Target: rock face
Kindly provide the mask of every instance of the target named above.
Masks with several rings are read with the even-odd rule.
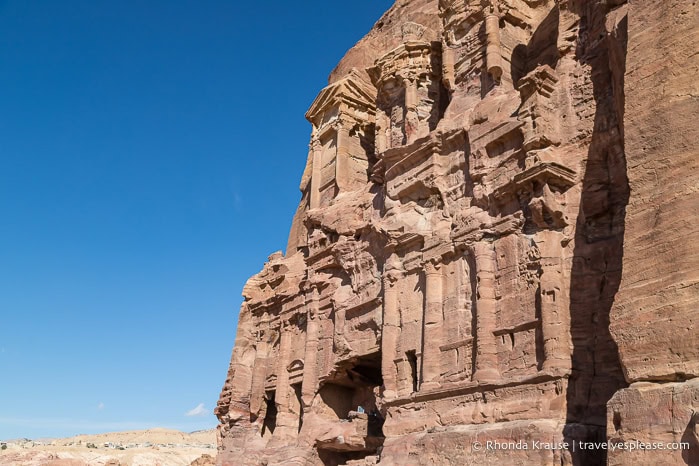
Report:
[[[695,2],[674,0],[660,3],[644,0],[637,0],[629,3],[628,24],[628,51],[625,80],[626,96],[625,132],[629,182],[632,192],[627,208],[622,280],[611,314],[611,333],[618,344],[623,370],[631,386],[618,392],[609,403],[607,432],[610,439],[628,442],[683,442],[690,448],[670,454],[663,450],[610,452],[610,464],[699,464],[699,284],[699,228],[697,224],[699,208],[699,127],[697,123],[699,95],[699,33],[699,5]]]
[[[313,128],[308,158],[300,186],[302,198],[292,225],[286,254],[275,253],[246,286],[230,368],[216,411],[220,420],[218,464],[353,465],[573,464],[686,463],[699,447],[687,439],[695,450],[643,453],[580,447],[582,443],[653,438],[655,418],[664,442],[694,438],[699,407],[697,385],[687,380],[698,375],[697,308],[698,291],[697,166],[697,6],[688,1],[558,0],[398,0],[367,36],[348,52],[306,114]],[[669,382],[650,386],[642,381]]]

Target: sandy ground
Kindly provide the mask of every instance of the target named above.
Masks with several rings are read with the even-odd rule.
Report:
[[[7,449],[0,451],[0,465],[45,466],[184,466],[188,466],[203,455],[216,456],[215,430],[197,432],[190,434],[170,429],[152,429],[144,431],[131,431],[79,436],[43,442],[47,445],[37,445],[33,442],[7,441]],[[96,446],[88,449],[88,444]],[[111,442],[111,446],[104,445]]]

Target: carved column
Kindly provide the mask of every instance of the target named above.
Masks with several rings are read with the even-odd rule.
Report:
[[[469,271],[469,264],[466,256],[460,254],[456,260],[458,279],[458,295],[459,323],[462,327],[461,328],[460,336],[465,339],[473,335],[473,317],[472,319],[473,307],[472,302],[473,298],[471,276],[472,272]],[[460,378],[471,378],[471,359],[466,356],[466,347],[459,349],[457,355],[457,362],[456,371],[460,374]],[[467,344],[471,344],[471,351],[473,351],[473,339]]]
[[[448,47],[448,45],[443,41],[442,47],[443,51],[442,58],[442,80],[445,87],[450,92],[454,90],[455,86],[455,57],[454,50]]]
[[[280,343],[279,356],[277,368],[277,380],[275,398],[275,402],[277,406],[277,427],[289,427],[294,426],[295,417],[290,409],[289,397],[291,386],[290,388],[288,366],[290,362],[290,357],[292,338],[293,337],[289,322],[282,321],[280,331],[281,332]]]
[[[492,243],[481,241],[475,243],[472,247],[475,259],[477,283],[476,312],[476,342],[474,351],[476,351],[474,381],[483,382],[489,382],[499,379],[496,338],[494,332],[496,325],[496,300],[495,287],[496,283],[495,274],[496,266],[495,253]]]
[[[320,192],[322,159],[322,148],[319,140],[315,135],[311,142],[311,149],[313,158],[312,163],[311,194],[310,192],[310,208],[313,209],[320,207]]]
[[[561,233],[545,230],[537,234],[537,242],[541,255],[540,259],[542,274],[540,278],[541,308],[541,328],[543,340],[543,348],[544,358],[542,369],[546,371],[569,370],[571,366],[570,351],[570,336],[567,323],[566,312],[568,307],[565,302],[563,291],[564,287],[561,254]]]
[[[396,285],[402,274],[397,270],[389,270],[384,272],[383,283],[383,322],[381,348],[382,352],[382,372],[384,387],[384,397],[387,399],[395,398],[399,389],[398,385],[396,365],[397,353],[401,330],[400,323],[400,312],[398,300],[398,290]]]
[[[441,354],[440,345],[443,341],[442,329],[443,325],[443,289],[442,264],[427,262],[425,271],[426,275],[425,308],[423,322],[424,326],[422,356],[422,382],[419,389],[432,389],[438,387],[441,374]]]
[[[264,400],[266,375],[267,376],[269,344],[268,340],[269,336],[269,330],[261,330],[258,335],[257,339],[255,361],[253,370],[250,409],[251,413],[256,415],[261,412]]]
[[[417,79],[407,78],[404,80],[405,94],[405,106],[406,110],[405,121],[405,129],[406,143],[410,144],[416,140],[418,133],[419,119],[417,111],[418,102],[417,83]]]
[[[336,167],[335,177],[339,192],[345,192],[351,190],[350,181],[349,163],[350,151],[350,130],[353,123],[340,113],[336,127],[337,132]]]
[[[386,133],[388,128],[390,128],[390,121],[388,117],[381,111],[377,109],[376,116],[376,132],[375,141],[376,153],[379,154],[389,148],[387,141]]]
[[[491,74],[496,81],[499,81],[502,74],[502,63],[499,20],[498,10],[496,0],[493,0],[493,5],[490,12],[486,16],[485,20],[486,38],[486,64],[487,72]]]
[[[318,338],[319,324],[319,298],[317,289],[314,285],[307,294],[307,313],[306,336],[306,342],[304,360],[304,370],[302,384],[302,398],[304,412],[309,410],[317,388],[317,360],[319,340]]]

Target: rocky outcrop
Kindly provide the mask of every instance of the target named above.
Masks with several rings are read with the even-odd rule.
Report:
[[[191,463],[190,466],[214,466],[215,464],[215,459],[212,455],[204,454],[198,458]]]
[[[218,464],[381,465],[542,464],[625,464],[632,457],[589,444],[611,438],[618,441],[652,435],[638,416],[671,400],[683,406],[659,420],[674,429],[696,405],[695,384],[682,385],[696,371],[696,266],[696,208],[696,173],[687,169],[697,160],[690,142],[697,140],[691,116],[696,116],[696,55],[682,34],[696,33],[696,7],[671,1],[685,28],[671,29],[661,6],[628,5],[622,0],[398,0],[364,39],[348,52],[306,114],[313,131],[301,187],[302,198],[292,225],[286,254],[276,253],[246,285],[232,361],[216,412],[220,420]],[[664,125],[672,125],[677,111],[689,116],[668,137],[677,150],[665,157],[663,134],[652,121],[658,108]],[[667,67],[682,85],[665,84],[673,99],[653,94]],[[644,59],[644,49],[673,46],[669,58]],[[656,233],[651,223],[667,219],[673,234]],[[665,387],[627,385],[645,380],[673,382]],[[670,453],[676,462],[695,453],[677,450]],[[673,253],[674,265],[659,258],[685,240]],[[642,248],[649,240],[655,254],[650,260]],[[648,320],[658,321],[658,330],[648,329]]]
[[[631,386],[615,394],[609,405],[607,434],[610,439],[627,442],[683,444],[684,450],[610,451],[610,464],[699,464],[699,274],[699,227],[696,222],[699,209],[699,127],[696,122],[699,111],[699,59],[696,54],[699,47],[699,5],[695,2],[673,0],[661,3],[637,0],[629,3],[628,22],[628,49],[625,77],[625,143],[631,192],[626,215],[622,281],[611,314],[611,332],[618,345],[623,370]]]

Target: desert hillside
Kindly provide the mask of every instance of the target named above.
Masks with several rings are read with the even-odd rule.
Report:
[[[35,440],[25,439],[10,440],[2,442],[0,454],[0,464],[7,465],[37,466],[41,465],[58,466],[152,466],[156,465],[169,466],[186,466],[203,457],[197,464],[201,466],[212,464],[215,456],[216,440],[215,429],[188,433],[170,429],[156,428],[147,430],[117,432],[87,435],[80,435],[68,438]]]

